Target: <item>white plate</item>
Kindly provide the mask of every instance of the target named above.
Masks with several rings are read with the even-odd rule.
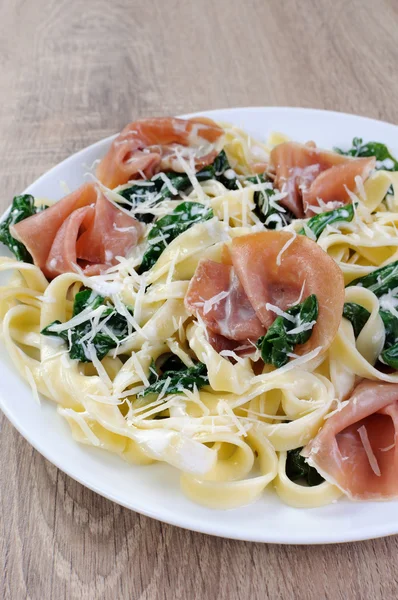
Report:
[[[148,516],[182,527],[210,534],[250,541],[301,544],[344,542],[372,538],[398,533],[398,502],[372,503],[353,503],[345,499],[318,509],[295,509],[281,503],[275,494],[270,491],[266,493],[253,505],[227,511],[217,511],[206,509],[191,502],[180,492],[178,472],[163,464],[157,464],[147,467],[131,466],[107,452],[77,444],[72,439],[68,424],[56,413],[55,405],[44,400],[40,408],[33,399],[30,388],[19,376],[6,355],[3,346],[0,359],[0,405],[5,414],[22,435],[45,457],[68,475],[94,491],[122,505]],[[218,110],[200,114],[239,125],[258,138],[265,139],[270,131],[282,131],[298,141],[314,140],[323,147],[349,146],[354,135],[366,140],[384,141],[398,155],[398,127],[390,124],[352,115],[308,109],[263,107]],[[112,138],[107,138],[77,153],[55,167],[32,184],[26,191],[38,197],[61,198],[64,194],[59,181],[64,180],[73,190],[84,181],[88,165],[104,154]]]

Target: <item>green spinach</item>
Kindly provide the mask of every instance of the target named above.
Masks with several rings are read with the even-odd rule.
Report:
[[[149,247],[145,253],[140,267],[138,272],[142,273],[150,269],[156,262],[168,244],[195,224],[201,222],[211,219],[214,215],[212,209],[205,207],[202,203],[185,201],[175,208],[170,214],[166,215],[157,221],[149,233],[148,238],[148,243]]]
[[[378,269],[365,276],[353,280],[348,286],[354,286],[358,285],[366,288],[373,292],[379,298],[383,295],[397,288],[398,290],[398,261],[394,261],[394,262]]]
[[[300,454],[303,448],[303,447],[287,451],[286,468],[286,475],[290,480],[295,481],[302,478],[310,487],[321,484],[325,479],[318,473],[316,469],[308,464],[303,456]]]
[[[170,370],[164,363],[162,367],[162,373],[158,374],[154,363],[150,366],[149,385],[142,391],[137,394],[137,398],[142,398],[153,394],[158,395],[161,393],[165,396],[173,394],[181,394],[185,389],[193,391],[195,387],[198,389],[209,383],[207,375],[207,368],[205,364],[199,362],[193,366],[188,368],[184,365],[178,364],[170,364]]]
[[[376,159],[376,169],[381,169],[391,171],[398,171],[398,162],[389,151],[386,145],[378,142],[373,142],[363,143],[363,139],[355,137],[352,141],[352,146],[348,151],[344,151],[338,148],[334,148],[334,151],[340,154],[356,157],[370,157],[374,156]]]
[[[94,310],[104,305],[104,309],[101,315],[98,324],[99,328],[106,326],[106,329],[101,329],[91,338],[90,334],[92,331],[92,323],[90,319],[80,324],[58,332],[53,330],[54,325],[61,325],[60,321],[55,321],[43,329],[41,333],[48,336],[55,336],[60,338],[69,344],[69,352],[70,358],[78,360],[81,362],[92,362],[88,350],[88,344],[92,344],[95,352],[100,361],[107,355],[109,351],[117,347],[119,341],[123,340],[129,333],[129,329],[127,319],[106,302],[103,297],[88,289],[77,293],[75,297],[73,311],[73,318],[87,308]]]
[[[285,312],[294,319],[290,320],[283,316],[278,316],[270,327],[265,335],[259,338],[257,342],[257,346],[261,351],[261,355],[264,363],[273,365],[278,368],[286,364],[289,360],[289,356],[293,351],[296,345],[306,343],[311,336],[313,327],[318,317],[318,303],[316,295],[312,294],[305,300],[302,303],[294,305]],[[305,326],[300,332],[290,332],[299,328]]]
[[[264,174],[247,177],[245,181],[253,184],[264,183],[270,183],[270,188],[255,192],[253,198],[255,205],[254,213],[265,226],[269,229],[277,229],[289,224],[294,217],[290,211],[279,205],[279,203],[272,198],[275,194],[275,190],[273,189],[271,180]]]
[[[33,215],[47,207],[44,206],[39,208],[34,205],[34,197],[28,194],[27,194],[14,197],[8,217],[0,224],[0,241],[10,249],[18,260],[25,262],[32,263],[33,261],[31,255],[23,244],[12,236],[10,232],[10,227],[15,224]]]
[[[134,210],[142,204],[149,203],[154,206],[165,200],[178,197],[180,193],[187,190],[192,186],[191,181],[186,173],[177,173],[172,171],[154,175],[151,179],[143,183],[137,183],[117,193],[129,203],[124,205]],[[215,179],[219,181],[228,189],[237,189],[236,177],[230,166],[226,153],[223,149],[217,156],[212,164],[205,167],[196,173],[196,177],[199,182]],[[142,213],[136,212],[135,217],[142,222],[149,223],[154,220],[154,215],[147,213]]]
[[[360,305],[356,303],[345,303],[343,309],[343,317],[350,321],[353,327],[355,338],[357,338],[368,320],[370,316],[370,312],[366,309]]]
[[[354,214],[354,206],[351,204],[333,210],[318,214],[308,220],[306,225],[314,234],[317,240],[328,224],[329,225],[334,223],[343,221],[348,222],[352,221]],[[298,233],[301,235],[306,235],[305,229],[303,227]]]

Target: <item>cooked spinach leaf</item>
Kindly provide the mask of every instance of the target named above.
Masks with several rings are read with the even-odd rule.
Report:
[[[365,276],[357,279],[350,283],[349,286],[356,285],[362,286],[372,291],[381,301],[382,308],[378,311],[385,327],[385,342],[380,358],[384,363],[398,370],[398,317],[384,305],[382,299],[384,295],[388,294],[392,303],[395,299],[398,305],[398,261],[384,267],[380,268]],[[347,302],[344,307],[343,315],[353,323],[354,333],[356,337],[369,317],[369,313],[365,308],[353,303],[349,303],[349,307],[346,311]]]
[[[327,225],[334,223],[344,221],[348,222],[352,221],[354,214],[354,206],[351,204],[329,211],[316,215],[307,221],[306,225],[314,234],[317,240]],[[306,235],[304,227],[298,233],[301,235]]]
[[[316,469],[308,464],[303,456],[300,454],[303,448],[303,447],[287,451],[286,468],[286,475],[290,480],[295,481],[302,478],[310,487],[321,484],[325,479],[318,473]]]
[[[370,316],[370,312],[366,309],[360,305],[356,303],[345,303],[343,309],[343,316],[350,321],[353,327],[355,338],[357,338]]]
[[[379,298],[383,295],[397,288],[398,290],[398,261],[394,261],[394,262],[378,269],[365,276],[355,279],[348,286],[353,286],[358,285],[366,288],[373,292]]]
[[[183,393],[184,389],[193,391],[195,387],[198,389],[209,383],[207,375],[207,368],[205,364],[199,362],[192,367],[187,368],[184,364],[184,369],[172,370],[165,369],[163,364],[162,373],[156,375],[156,367],[153,362],[151,366],[149,380],[150,385],[136,395],[139,399],[152,394],[158,395],[162,392],[164,396]]]
[[[292,321],[283,316],[278,316],[270,327],[265,335],[259,338],[257,342],[257,346],[261,351],[261,355],[264,363],[273,365],[278,368],[286,364],[289,360],[289,356],[293,351],[296,345],[305,343],[311,336],[313,327],[318,317],[318,303],[316,295],[313,294],[301,303],[289,308],[286,312],[289,316],[294,317]]]
[[[11,226],[33,215],[47,207],[37,208],[34,204],[34,197],[28,194],[27,194],[14,197],[8,217],[0,224],[0,241],[10,249],[18,260],[25,262],[32,263],[33,261],[31,255],[23,244],[12,236],[10,232],[10,226]]]
[[[142,273],[150,269],[156,262],[168,244],[177,237],[195,224],[201,222],[211,219],[213,215],[212,209],[205,207],[202,203],[186,201],[177,206],[170,214],[166,215],[157,221],[151,230],[148,236],[148,243],[149,247],[145,253],[140,267],[139,272]]]
[[[255,184],[260,183],[266,183],[270,185],[265,189],[254,193],[253,199],[255,206],[254,212],[261,222],[269,229],[279,229],[290,223],[294,216],[292,213],[278,203],[273,197],[275,194],[275,190],[273,189],[271,180],[264,174],[262,175],[256,175],[245,178],[245,181]]]
[[[373,142],[363,143],[362,138],[355,137],[352,141],[352,148],[346,151],[344,151],[338,148],[334,148],[334,151],[340,154],[356,157],[369,157],[374,156],[376,159],[376,169],[381,169],[391,171],[398,171],[398,162],[390,153],[386,145],[378,142]]]
[[[41,331],[43,335],[59,337],[69,344],[69,354],[71,359],[75,359],[84,362],[91,362],[90,354],[88,350],[90,343],[100,361],[107,355],[109,351],[117,347],[118,342],[125,338],[129,333],[129,329],[126,318],[117,312],[116,309],[109,305],[102,296],[98,295],[91,290],[84,290],[77,293],[75,297],[73,311],[73,318],[86,309],[94,310],[102,306],[104,307],[99,319],[97,333],[91,335],[93,331],[93,325],[91,319],[89,319],[80,324],[61,331],[53,331],[53,326],[62,324],[56,320]]]
[[[150,180],[142,183],[138,183],[118,192],[121,197],[127,200],[130,203],[124,205],[128,208],[136,208],[141,204],[149,202],[154,206],[166,199],[177,198],[181,192],[188,190],[192,186],[191,181],[186,173],[177,173],[171,171],[154,175]],[[231,168],[226,154],[223,149],[217,156],[212,164],[205,167],[196,173],[196,177],[199,182],[215,179],[219,181],[228,189],[237,189],[235,172]],[[149,223],[154,220],[154,215],[147,213],[142,213],[136,212],[135,217],[142,222]]]

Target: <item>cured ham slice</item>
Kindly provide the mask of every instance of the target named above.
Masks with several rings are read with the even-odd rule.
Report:
[[[51,279],[63,273],[72,272],[76,269],[77,260],[76,243],[83,221],[88,218],[92,221],[95,210],[93,206],[87,206],[73,211],[61,226],[57,232],[45,265],[42,269],[46,276]]]
[[[34,264],[43,269],[45,265],[55,238],[60,227],[73,211],[82,207],[96,203],[97,191],[95,187],[91,182],[83,185],[73,192],[43,211],[29,217],[10,227],[11,235],[24,244],[34,260]]]
[[[297,217],[301,218],[313,214],[309,206],[317,206],[319,197],[323,202],[334,201],[347,203],[349,199],[346,187],[353,192],[356,187],[355,178],[358,174],[365,180],[376,163],[374,158],[353,158],[341,155],[337,153],[316,148],[314,143],[302,144],[294,142],[285,142],[273,148],[270,157],[270,166],[275,171],[277,187],[288,195],[280,202]],[[328,172],[333,168],[333,172]]]
[[[308,342],[295,350],[299,354],[304,354],[320,346],[324,352],[331,344],[337,332],[341,319],[344,301],[344,282],[342,273],[337,265],[316,243],[304,236],[295,236],[288,232],[278,231],[267,231],[240,237],[234,239],[230,250],[234,269],[259,319],[267,330],[278,315],[278,309],[284,311],[290,306],[295,304],[313,294],[317,296],[319,308],[318,318]]]
[[[311,207],[319,205],[318,199],[320,198],[324,203],[333,202],[338,202],[346,204],[351,202],[348,190],[352,191],[356,189],[356,177],[360,177],[363,181],[367,179],[370,173],[375,166],[376,159],[372,157],[351,160],[347,163],[338,165],[324,171],[315,179],[309,187],[303,190],[303,206],[306,217],[314,214]]]
[[[185,304],[190,311],[200,316],[210,332],[231,340],[256,340],[264,334],[279,314],[313,294],[317,296],[319,308],[318,318],[308,342],[294,350],[299,354],[304,354],[318,347],[326,351],[334,339],[342,317],[344,298],[344,283],[342,273],[337,265],[316,243],[305,237],[281,231],[268,231],[235,238],[228,252],[223,252],[223,265],[209,260],[200,261],[185,298]],[[223,341],[214,337],[217,347],[222,347]]]
[[[76,245],[76,250],[78,258],[94,264],[107,264],[108,266],[116,264],[116,256],[126,256],[131,249],[135,247],[142,232],[142,226],[136,219],[123,212],[110,203],[102,193],[99,193],[95,208],[95,212],[94,216],[86,230],[79,238]]]
[[[142,231],[142,226],[137,220],[123,212],[109,202],[99,188],[94,183],[88,183],[45,210],[30,217],[12,226],[11,231],[12,235],[24,244],[32,256],[35,265],[41,268],[46,277],[53,278],[61,273],[74,271],[81,267],[89,275],[97,274],[101,271],[116,263],[116,256],[125,256],[137,243]]]
[[[328,480],[339,486],[353,500],[384,500],[398,496],[398,446],[396,440],[398,429],[398,384],[393,384],[363,381],[354,391],[347,405],[327,419],[319,433],[305,448],[303,453],[311,464]]]
[[[97,171],[98,179],[105,185],[110,188],[126,183],[137,175],[144,174],[145,178],[150,178],[157,172],[164,170],[182,171],[180,163],[176,159],[176,145],[194,148],[194,164],[198,169],[212,163],[218,152],[213,145],[223,136],[223,130],[212,121],[205,118],[181,119],[169,117],[158,117],[138,120],[126,126],[113,142],[108,152],[99,164]]]
[[[199,264],[186,294],[185,303],[188,309],[200,316],[206,325],[212,332],[230,340],[240,341],[250,339],[257,340],[265,331],[254,310],[232,266],[215,262],[211,260],[202,260]],[[226,344],[226,349],[232,349]],[[221,340],[217,340],[218,346]]]

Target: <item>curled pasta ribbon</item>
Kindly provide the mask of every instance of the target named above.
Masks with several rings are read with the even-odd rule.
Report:
[[[210,203],[215,215],[221,220],[236,227],[243,226],[245,227],[249,224],[254,226],[254,221],[252,216],[252,212],[255,208],[255,204],[253,199],[254,193],[253,189],[245,188],[241,190],[231,191],[225,190],[223,195],[213,198]]]
[[[279,456],[277,474],[274,483],[275,490],[282,501],[291,506],[297,508],[310,508],[323,506],[335,501],[343,495],[342,491],[337,487],[326,481],[316,486],[308,487],[298,484],[290,480],[286,474],[286,464],[287,452],[280,452]]]
[[[209,471],[208,476],[204,478],[193,477],[184,472],[181,476],[180,481],[182,490],[189,498],[198,503],[211,508],[234,508],[248,504],[256,500],[267,486],[276,477],[278,461],[276,453],[272,446],[254,426],[247,434],[247,442],[236,437],[226,436],[223,440],[222,436],[207,436],[201,439],[209,441],[223,441],[238,447],[229,458],[219,458],[213,470]],[[261,475],[253,477],[247,477],[255,460],[254,451],[258,456],[258,464]],[[218,480],[214,481],[214,476],[218,476]]]
[[[253,139],[253,138],[240,128],[229,124],[223,123],[222,125],[225,131],[225,139],[224,148],[229,158],[231,166],[234,169],[240,174],[249,175],[253,175],[253,166],[257,164],[263,164],[268,163],[269,157],[269,147],[265,144]]]
[[[214,391],[229,392],[240,394],[244,394],[249,388],[254,374],[251,365],[250,360],[247,358],[234,365],[215,351],[207,339],[204,329],[195,323],[191,323],[187,328],[187,337],[190,347],[200,361],[206,364],[207,368],[210,385]]]
[[[398,383],[398,373],[388,374],[380,371],[373,366],[384,344],[385,329],[378,312],[379,306],[377,297],[367,289],[355,286],[346,289],[346,301],[359,303],[371,312],[370,318],[356,341],[351,323],[345,319],[342,319],[337,335],[331,347],[330,352],[331,361],[341,361],[350,372],[364,378],[394,383]]]
[[[279,389],[281,394],[281,404],[285,418],[290,421],[286,423],[282,422],[271,423],[262,421],[257,427],[270,442],[277,451],[291,450],[304,445],[315,436],[322,424],[325,416],[329,412],[335,396],[332,384],[325,378],[319,375],[300,371],[292,371],[281,376],[277,383],[271,380],[266,384],[260,385],[257,389],[263,393],[268,389]]]

